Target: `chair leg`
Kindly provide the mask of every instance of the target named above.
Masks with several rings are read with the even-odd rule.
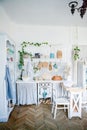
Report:
[[[70,109],[68,105],[68,118],[71,119],[70,114]]]
[[[66,108],[65,110],[66,105],[64,105],[64,112],[66,112]]]
[[[54,102],[52,105],[52,109],[51,113],[55,112],[54,111]]]
[[[54,108],[54,120],[56,118],[57,110],[57,103]]]

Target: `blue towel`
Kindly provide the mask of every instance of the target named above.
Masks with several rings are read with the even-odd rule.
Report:
[[[7,100],[12,99],[13,99],[13,95],[12,92],[13,94],[12,89],[12,85],[11,78],[10,74],[9,67],[6,66],[6,72],[5,76],[6,86],[6,96]]]

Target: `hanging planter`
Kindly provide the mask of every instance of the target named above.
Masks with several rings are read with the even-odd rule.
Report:
[[[73,57],[75,61],[79,59],[79,54],[80,50],[77,45],[74,49],[74,53]]]

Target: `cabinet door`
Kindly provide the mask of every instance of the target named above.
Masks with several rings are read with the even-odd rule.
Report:
[[[7,116],[7,109],[6,96],[6,92],[5,81],[4,77],[5,79],[5,72],[6,58],[6,51],[5,36],[1,34],[0,35],[0,121],[4,121],[6,116]]]
[[[41,82],[43,83],[38,83],[38,103],[48,103],[49,101],[49,104],[52,100],[52,83],[48,82],[43,82],[45,83]]]

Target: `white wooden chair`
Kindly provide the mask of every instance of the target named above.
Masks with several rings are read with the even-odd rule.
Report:
[[[64,112],[67,108],[68,112],[68,119],[69,117],[69,101],[66,97],[62,96],[62,95],[58,97],[57,92],[57,90],[54,86],[53,89],[53,101],[52,108],[52,112],[54,119],[56,118],[57,110],[64,109]]]

